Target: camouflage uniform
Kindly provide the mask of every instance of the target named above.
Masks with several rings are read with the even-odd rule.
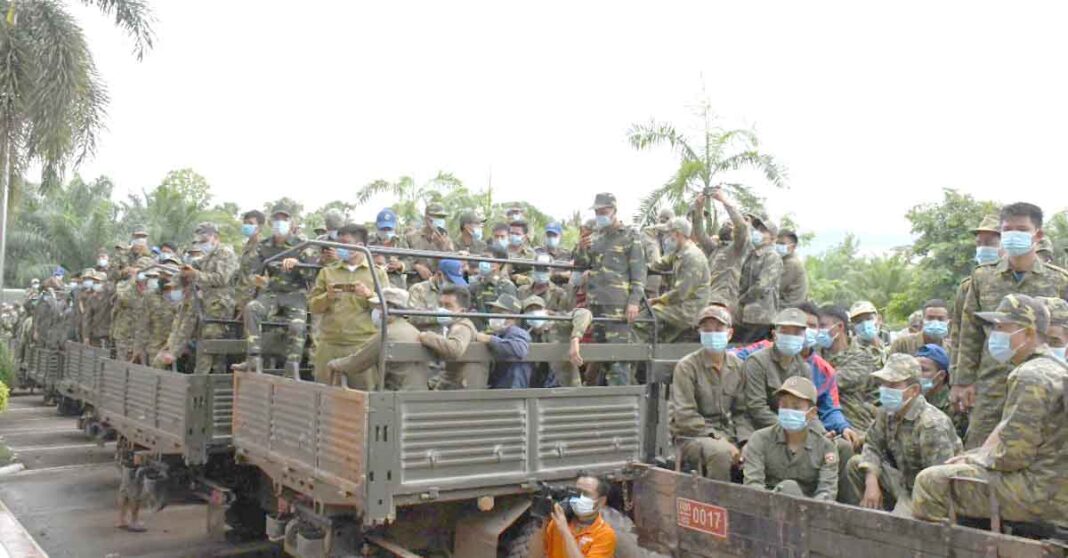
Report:
[[[706,258],[699,248],[693,242],[688,243],[649,266],[651,270],[660,271],[672,270],[673,274],[672,288],[661,295],[656,303],[652,305],[652,310],[659,323],[659,341],[672,342],[681,334],[692,330],[697,316],[708,304],[710,289],[709,285],[710,277]],[[647,331],[643,326],[639,331]]]
[[[637,233],[617,222],[594,234],[590,248],[579,248],[575,255],[576,266],[589,269],[587,285],[587,305],[595,317],[624,318],[626,306],[639,304],[643,296],[646,268],[643,251]],[[624,323],[599,323],[594,326],[595,341],[605,343],[628,343],[631,338],[631,325]],[[613,362],[604,376],[608,385],[629,385],[632,381],[632,368],[629,363]],[[595,208],[616,207],[615,196],[611,194],[597,194]]]
[[[110,336],[116,347],[116,359],[121,360],[131,360],[136,350],[135,328],[137,323],[137,316],[144,315],[144,299],[141,295],[141,289],[133,277],[117,283],[116,288],[115,303],[112,310],[111,327]]]
[[[387,271],[387,276],[391,287],[407,290],[408,286],[408,274],[411,270],[411,262],[409,258],[393,255],[375,255],[375,260],[376,266],[385,268],[390,264],[399,264],[399,268],[393,271]],[[370,239],[369,245],[391,248],[405,249],[409,248],[406,238],[399,235],[395,236],[391,239],[385,239],[376,234]]]
[[[790,449],[786,437],[786,430],[778,423],[754,432],[742,452],[744,484],[753,488],[770,490],[798,497],[807,497],[824,501],[835,501],[838,493],[839,474],[838,455],[835,442],[825,437],[822,430],[814,427],[820,422],[812,419],[807,426],[803,445],[796,453]],[[790,377],[776,393],[788,393],[810,401],[816,406],[816,390],[811,381],[800,377]]]
[[[193,267],[197,270],[194,283],[192,307],[197,323],[195,335],[197,340],[212,339],[223,339],[226,335],[226,326],[222,323],[209,323],[205,320],[232,320],[235,316],[235,295],[234,282],[241,264],[233,250],[227,245],[219,243],[212,251],[201,258]],[[195,373],[208,373],[215,367],[214,356],[199,353],[196,360]],[[205,223],[197,231],[204,230]],[[246,312],[246,327],[249,322]]]
[[[990,311],[997,307],[1004,297],[1010,293],[1065,298],[1068,294],[1068,272],[1037,259],[1032,270],[1021,273],[1021,278],[1017,281],[1007,259],[1003,259],[997,264],[979,266],[973,271],[971,286],[963,308],[961,337],[957,360],[957,368],[953,373],[953,384],[963,386],[976,385],[976,400],[971,412],[965,448],[979,447],[1000,420],[1006,391],[1006,378],[1011,366],[1000,364],[991,357],[985,346],[988,329],[975,317],[976,313]]]
[[[154,294],[146,299],[146,310],[149,315],[147,333],[144,343],[144,351],[150,360],[161,350],[165,347],[173,327],[178,308],[176,304],[166,300],[161,294]]]
[[[431,279],[417,283],[409,288],[409,303],[412,310],[437,310],[440,306],[438,300],[441,290],[437,278],[433,277]],[[412,324],[423,330],[436,328],[438,324],[437,318],[429,317],[420,317],[412,316],[410,320]]]
[[[857,432],[864,432],[872,423],[874,415],[874,407],[873,386],[870,380],[870,375],[876,368],[870,354],[850,344],[845,350],[835,354],[825,350],[822,355],[835,369],[842,412],[847,420]]]
[[[532,283],[518,288],[518,294],[510,293],[515,295],[519,300],[523,301],[532,296],[540,297],[544,302],[545,309],[552,313],[567,313],[574,309],[574,303],[568,291],[550,282],[542,284]]]
[[[94,292],[87,302],[86,326],[88,343],[93,346],[100,347],[107,345],[110,341],[109,333],[111,328],[112,306],[114,295],[112,284],[108,282],[103,284],[102,291]],[[98,277],[102,280],[106,280],[106,275],[100,273]]]
[[[708,256],[708,265],[710,272],[710,297],[728,302],[728,307],[734,315],[739,316],[738,298],[743,264],[751,250],[750,235],[751,228],[742,215],[732,204],[723,204],[733,225],[733,229],[730,243],[712,249],[711,242],[704,231],[703,212],[699,211],[695,214],[694,225],[699,241],[703,240]]]
[[[472,307],[478,312],[483,313],[490,312],[487,304],[496,300],[502,294],[509,294],[518,298],[517,294],[519,290],[514,283],[501,273],[498,272],[487,276],[479,275],[470,281],[469,286]]]
[[[406,241],[409,247],[414,250],[426,251],[453,252],[455,248],[445,229],[435,230],[428,222],[422,228],[407,235]],[[442,205],[437,203],[431,203],[426,207],[425,218],[429,219],[434,218],[443,219],[448,216]],[[437,268],[438,259],[422,258],[412,258],[412,268],[409,273],[415,273],[414,266],[419,265],[424,265],[433,273]]]
[[[752,428],[746,413],[745,393],[746,381],[743,362],[733,353],[723,353],[723,360],[718,367],[713,364],[708,353],[703,348],[686,356],[677,363],[674,369],[669,405],[669,427],[676,445],[680,450],[684,471],[700,466],[709,478],[725,481],[730,481],[731,447],[749,438]]]
[[[962,445],[948,416],[926,401],[923,395],[917,395],[909,404],[903,415],[891,414],[881,407],[877,410],[874,421],[867,431],[863,453],[852,458],[848,464],[849,481],[855,494],[860,495],[865,492],[866,474],[877,475],[886,511],[893,511],[898,504],[910,510],[911,493],[917,474],[925,468],[941,464],[962,451]],[[920,364],[910,355],[897,354],[889,358],[886,368],[873,373],[873,377],[889,383],[913,380],[918,385],[921,374]]]
[[[1062,523],[1068,515],[1068,476],[1065,472],[1064,448],[1068,446],[1068,412],[1065,405],[1065,385],[1068,380],[1068,369],[1042,347],[1010,374],[1002,419],[991,447],[987,449],[977,448],[965,453],[965,462],[928,468],[918,475],[913,493],[913,510],[916,517],[933,521],[947,520],[951,477],[975,478],[987,482],[986,488],[970,483],[957,483],[954,503],[958,514],[967,517],[986,518],[990,513],[988,491],[992,490],[999,503],[1001,518],[1013,521],[1048,521]]]
[[[307,335],[306,319],[307,315],[307,279],[303,270],[298,267],[287,272],[277,269],[272,271],[267,285],[254,300],[247,305],[244,313],[245,331],[248,338],[248,353],[250,358],[258,358],[262,351],[261,340],[263,333],[262,322],[276,316],[289,325],[286,330],[284,351],[287,368],[299,367]],[[281,244],[276,244],[272,235],[259,243],[255,258],[254,273],[263,273],[265,260],[304,242],[303,237],[290,233]],[[314,257],[308,250],[291,256],[306,264]]]
[[[741,273],[739,303],[741,310],[742,323],[748,327],[770,325],[779,307],[778,288],[783,269],[782,260],[771,245],[765,245],[751,251],[744,261]]]
[[[659,262],[664,256],[662,250],[664,238],[667,234],[663,224],[644,228],[640,236],[642,246],[646,262]],[[651,299],[660,295],[663,285],[669,283],[661,276],[660,271],[671,271],[669,268],[664,270],[656,269],[656,273],[648,273],[645,284],[646,297]],[[650,264],[650,271],[654,271],[653,266]]]
[[[804,264],[799,256],[794,252],[782,257],[783,269],[779,284],[779,303],[781,307],[794,307],[807,300],[808,289],[807,274]]]
[[[951,351],[951,359],[950,374],[954,373],[957,366],[957,358],[959,354],[961,328],[964,304],[970,289],[972,277],[970,275],[961,280],[958,286],[950,316],[950,328],[947,342]],[[980,225],[971,231],[974,236],[984,232],[994,233],[1000,236],[1000,218],[996,215],[987,215],[981,220]],[[992,263],[981,263],[978,265],[995,265]]]

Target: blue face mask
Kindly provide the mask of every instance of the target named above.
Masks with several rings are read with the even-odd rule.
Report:
[[[934,339],[944,339],[948,334],[949,326],[947,322],[933,320],[931,321],[925,321],[923,327],[923,333]]]
[[[608,227],[612,224],[612,215],[596,215],[596,227],[599,229],[604,229]]]
[[[1066,350],[1068,347],[1050,347],[1051,352],[1055,358],[1062,362],[1066,362]]]
[[[337,248],[336,251],[337,257],[342,261],[348,261],[351,255],[351,251],[346,248]]]
[[[804,349],[810,349],[814,348],[817,344],[817,339],[819,330],[810,328],[806,328],[805,336]]]
[[[807,424],[807,419],[806,412],[794,409],[778,408],[778,422],[784,430],[791,432],[798,432],[804,429]]]
[[[669,237],[664,240],[664,253],[667,254],[674,253],[677,249],[677,243],[674,237]]]
[[[287,236],[290,231],[290,222],[286,220],[279,219],[272,222],[272,229],[275,234],[279,236]]]
[[[483,230],[481,227],[477,227],[471,230],[472,239],[481,241],[483,238]]]
[[[904,402],[904,390],[890,388],[885,386],[880,386],[879,391],[879,399],[882,406],[888,413],[895,413],[900,410]]]
[[[834,338],[831,334],[829,329],[820,329],[817,334],[816,338],[816,342],[818,346],[825,349],[829,349],[833,344]]]
[[[386,241],[392,240],[396,235],[394,231],[390,229],[379,229],[378,234],[380,239]]]
[[[93,284],[92,280],[84,280],[82,283],[82,288],[87,289],[85,290],[91,289]]]
[[[780,256],[784,257],[788,255],[789,249],[787,245],[783,244],[778,244],[778,242],[775,246],[775,250]]]
[[[242,235],[247,238],[252,236],[257,231],[258,227],[256,224],[246,223],[242,225],[241,230]]]
[[[1011,343],[1011,337],[1020,330],[1012,333],[997,331],[990,332],[987,342],[987,348],[993,358],[1000,363],[1008,363],[1014,356],[1017,350],[1012,348]]]
[[[550,272],[533,272],[532,274],[534,283],[539,284],[545,284],[549,283],[550,279]]]
[[[1001,235],[1001,248],[1010,256],[1021,256],[1030,252],[1032,247],[1033,239],[1033,234],[1023,231],[1004,231]]]
[[[167,297],[171,302],[176,303],[183,301],[183,292],[179,289],[173,289],[167,292]]]
[[[560,236],[550,235],[552,236],[546,236],[546,243],[547,247],[552,248],[557,248],[560,244]]]
[[[864,341],[869,342],[875,339],[877,335],[877,330],[874,319],[869,319],[855,325],[855,332],[860,339]]]
[[[926,378],[921,378],[920,383],[921,389],[923,394],[927,394],[934,386],[934,379]]]
[[[517,247],[522,245],[524,239],[522,235],[513,234],[509,236],[509,241],[512,246]]]
[[[980,246],[976,248],[975,261],[979,264],[993,263],[999,260],[998,248],[990,246]]]
[[[764,232],[757,230],[751,232],[750,240],[753,247],[761,247],[764,243]]]
[[[534,310],[528,314],[535,317],[526,319],[527,323],[534,329],[540,329],[544,327],[548,322],[548,321],[542,318],[547,315],[546,310]]]
[[[503,237],[495,237],[494,242],[499,248],[507,249],[508,245],[508,239]]]
[[[446,229],[446,222],[444,218],[432,218],[431,221],[432,226],[438,229]]]
[[[479,271],[480,275],[484,276],[488,276],[492,274],[492,264],[489,262],[479,262]]]
[[[206,255],[211,253],[214,249],[214,245],[210,242],[205,242],[198,244],[198,246],[202,253]]]
[[[703,348],[711,352],[721,353],[726,350],[728,343],[728,332],[724,331],[718,331],[708,332],[702,331],[700,334],[700,341]]]
[[[805,338],[803,335],[788,335],[780,333],[776,335],[775,346],[780,353],[786,356],[793,356],[799,354],[802,350]]]
[[[453,317],[449,316],[439,316],[435,318],[439,325],[445,326],[449,326],[453,321]],[[448,312],[449,310],[443,308],[439,308],[435,311],[440,312]]]

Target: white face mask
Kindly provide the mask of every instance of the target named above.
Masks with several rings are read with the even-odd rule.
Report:
[[[376,308],[372,310],[371,317],[373,324],[377,327],[381,326],[382,320],[382,312],[380,308]]]
[[[570,501],[571,507],[577,516],[582,517],[588,517],[596,511],[596,500],[585,495],[582,495],[578,497],[572,497]]]
[[[505,328],[506,324],[506,320],[503,318],[492,318],[488,320],[488,324],[491,329],[497,331]]]

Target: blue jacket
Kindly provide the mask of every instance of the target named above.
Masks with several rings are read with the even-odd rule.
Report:
[[[533,370],[533,363],[521,361],[527,358],[530,350],[531,337],[529,333],[525,330],[513,325],[497,333],[491,337],[488,345],[494,357],[494,364],[489,377],[489,389],[521,389],[528,388]]]

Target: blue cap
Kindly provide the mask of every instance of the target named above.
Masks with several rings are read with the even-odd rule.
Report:
[[[547,224],[545,228],[545,233],[553,233],[558,236],[562,236],[563,229],[559,222],[552,222]]]
[[[391,209],[387,208],[379,212],[376,218],[376,228],[381,229],[388,228],[396,230],[397,216],[395,212]]]
[[[469,285],[463,276],[463,266],[461,262],[457,260],[446,259],[439,261],[438,268],[448,279],[452,283],[463,286]]]
[[[948,354],[943,347],[935,344],[928,344],[921,347],[917,352],[915,356],[918,358],[922,357],[930,359],[938,365],[939,369],[948,371],[949,367],[949,359]]]
[[[66,270],[61,266],[57,266],[53,272],[52,276],[57,277],[61,277],[65,276],[66,272]]]

